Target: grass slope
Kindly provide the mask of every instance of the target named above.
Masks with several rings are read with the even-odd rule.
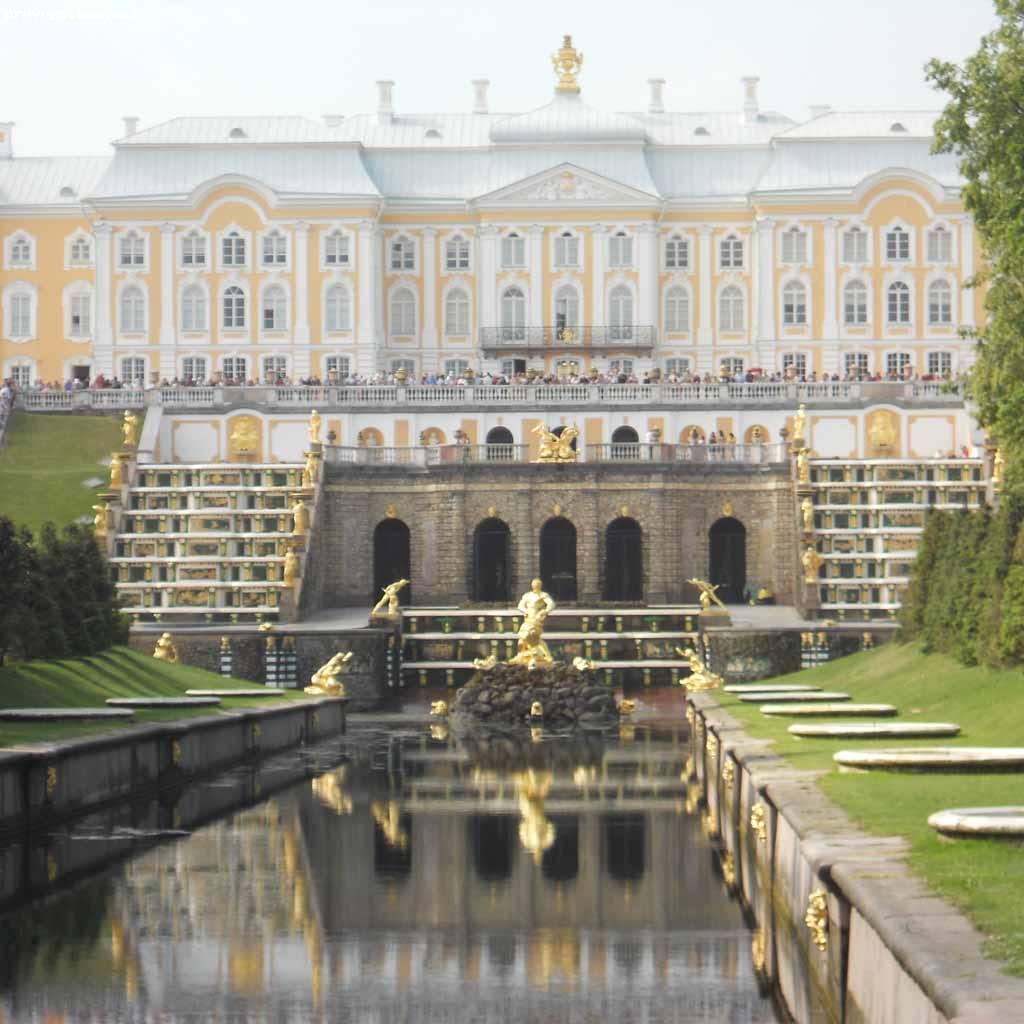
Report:
[[[818,781],[825,793],[865,829],[878,835],[901,835],[911,842],[910,865],[938,892],[963,910],[989,938],[988,954],[1007,962],[1007,972],[1024,976],[1024,849],[1019,845],[986,838],[943,840],[927,825],[927,817],[938,809],[967,806],[1024,804],[1024,774],[840,773],[831,757],[837,750],[897,746],[1024,746],[1024,671],[963,666],[945,655],[924,655],[918,646],[890,643],[880,648],[775,680],[805,683],[850,693],[855,701],[886,702],[899,707],[899,720],[956,722],[963,728],[958,738],[934,740],[834,740],[791,737],[786,730],[796,719],[761,716],[758,706],[740,703],[733,695],[715,692],[716,699],[754,735],[773,740],[778,753],[797,767],[828,772]]]
[[[6,445],[0,453],[0,514],[37,533],[44,522],[52,520],[60,527],[90,513],[98,492],[106,488],[110,472],[100,464],[121,442],[121,431],[118,417],[75,414],[45,414],[14,412],[8,425]],[[88,478],[103,478],[103,483],[97,489],[81,486]]]
[[[102,707],[107,698],[138,696],[169,697],[182,696],[189,688],[252,688],[252,682],[227,678],[193,667],[165,663],[126,648],[115,648],[88,658],[57,661],[33,661],[0,668],[0,707]],[[198,714],[216,714],[222,709],[262,706],[272,703],[265,698],[222,698],[220,708],[136,710],[134,718],[124,723],[30,723],[0,722],[0,746],[10,746],[26,742],[61,739],[127,728],[132,725],[178,719]],[[300,699],[305,696],[299,691],[290,691],[284,699]]]

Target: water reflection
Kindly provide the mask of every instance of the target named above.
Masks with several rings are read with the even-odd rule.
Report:
[[[345,763],[179,840],[164,843],[50,901],[0,920],[0,1019],[132,1020],[155,1019],[410,1021],[775,1021],[755,979],[751,935],[722,888],[699,819],[686,811],[684,732],[631,726],[631,737],[494,737],[464,742],[430,731],[355,730],[346,740]]]

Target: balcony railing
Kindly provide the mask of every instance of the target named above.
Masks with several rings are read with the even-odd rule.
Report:
[[[486,350],[517,351],[542,349],[568,352],[595,348],[633,350],[653,347],[658,336],[655,325],[613,324],[609,325],[592,325],[492,326],[479,328],[479,339],[481,347]]]

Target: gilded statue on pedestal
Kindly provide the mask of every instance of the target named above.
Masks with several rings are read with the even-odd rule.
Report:
[[[342,653],[338,652],[324,665],[313,674],[310,680],[310,685],[304,688],[304,692],[309,695],[340,698],[345,697],[345,687],[340,677],[346,672],[353,655],[351,651]]]
[[[577,461],[577,453],[572,447],[572,442],[580,435],[577,426],[566,426],[559,435],[551,431],[543,424],[538,423],[531,431],[539,437],[539,446],[538,457],[535,461],[539,463],[569,463]]]
[[[701,611],[708,611],[713,603],[724,609],[725,606],[716,593],[721,585],[713,585],[706,581],[696,578],[691,578],[686,581],[698,589]]]
[[[133,448],[137,447],[139,419],[135,414],[130,411],[126,410],[122,422],[123,442],[124,448]]]
[[[159,660],[175,663],[179,660],[178,653],[174,644],[170,633],[164,632],[158,640],[153,653],[153,658]]]
[[[316,409],[311,411],[308,426],[308,436],[310,444],[315,444],[320,443],[320,437],[322,426],[322,417]]]
[[[523,622],[518,631],[517,654],[507,663],[511,665],[525,665],[530,669],[543,665],[551,665],[554,661],[546,644],[542,638],[544,626],[547,617],[556,607],[554,600],[542,589],[543,583],[539,578],[531,580],[531,589],[522,596],[517,609],[524,617]]]
[[[382,608],[387,605],[385,614],[396,615],[400,612],[399,592],[410,582],[406,579],[401,579],[384,587],[382,596],[375,606],[371,609],[371,616],[380,613]]]
[[[677,647],[676,652],[679,656],[687,660],[689,664],[691,675],[682,681],[682,685],[692,692],[702,692],[722,686],[723,678],[709,670],[700,656],[692,648],[681,649]]]

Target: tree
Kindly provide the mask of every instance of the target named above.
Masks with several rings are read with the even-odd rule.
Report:
[[[1024,493],[1024,326],[1024,0],[994,0],[999,26],[982,40],[978,50],[961,65],[933,59],[926,68],[928,80],[951,97],[936,124],[935,151],[956,153],[966,184],[962,191],[964,205],[972,215],[983,243],[986,265],[974,278],[975,286],[985,285],[986,326],[975,333],[978,353],[970,384],[972,398],[977,402],[980,418],[1003,451],[1008,465],[1004,490]]]

